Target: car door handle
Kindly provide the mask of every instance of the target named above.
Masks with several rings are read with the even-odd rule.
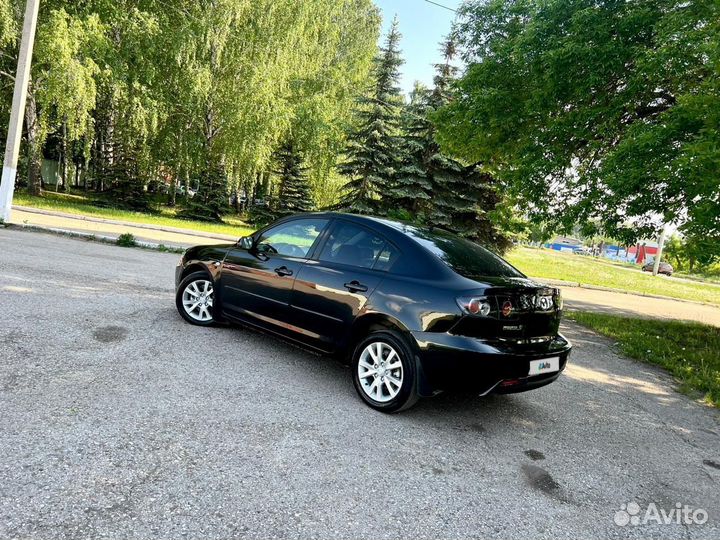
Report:
[[[362,284],[356,280],[344,284],[344,287],[350,291],[351,292],[365,292],[369,289],[366,285]]]
[[[277,268],[274,270],[277,275],[282,276],[291,276],[293,273],[293,271],[289,269],[285,266],[280,266],[282,267]]]

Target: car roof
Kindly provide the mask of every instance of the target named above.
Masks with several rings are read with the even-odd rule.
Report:
[[[416,224],[399,221],[386,218],[352,213],[348,213],[336,211],[326,211],[324,212],[315,212],[296,214],[292,217],[310,216],[334,218],[338,218],[367,225],[373,228],[390,232],[400,232],[404,237],[409,238],[405,231],[408,227],[419,228]]]

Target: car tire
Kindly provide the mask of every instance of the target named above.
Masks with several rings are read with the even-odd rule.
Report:
[[[217,320],[213,312],[214,306],[214,283],[212,277],[206,272],[199,271],[188,275],[183,279],[178,287],[176,294],[176,307],[181,316],[188,322],[194,325],[203,326],[212,326]]]
[[[419,397],[417,389],[417,374],[415,358],[407,339],[399,332],[392,330],[380,330],[371,333],[357,343],[353,352],[351,365],[353,381],[356,391],[366,404],[381,412],[392,413],[407,409],[416,403]]]

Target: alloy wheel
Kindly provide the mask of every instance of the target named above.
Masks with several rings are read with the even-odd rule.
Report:
[[[212,320],[213,294],[213,286],[211,282],[206,280],[197,280],[189,283],[184,290],[182,296],[182,304],[185,311],[191,318],[200,322],[207,322]]]
[[[403,383],[403,368],[400,356],[390,344],[382,341],[374,341],[367,345],[360,355],[357,369],[360,385],[366,395],[377,402],[384,403],[390,401],[398,395]]]

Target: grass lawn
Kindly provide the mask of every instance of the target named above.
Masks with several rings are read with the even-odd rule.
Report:
[[[707,270],[703,271],[699,273],[688,273],[684,271],[677,271],[673,274],[680,277],[718,284],[720,284],[720,263],[716,263]]]
[[[621,263],[606,262],[589,257],[556,251],[518,247],[508,254],[506,258],[521,271],[531,277],[563,280],[576,283],[608,287],[637,293],[652,294],[711,303],[720,305],[720,286],[712,283],[682,281],[669,279],[663,276],[653,276]]]
[[[247,224],[236,218],[226,218],[223,223],[215,223],[187,220],[176,217],[176,210],[159,204],[154,213],[144,213],[96,205],[93,201],[81,196],[70,195],[47,192],[41,197],[30,196],[23,192],[15,192],[13,204],[68,213],[145,224],[149,224],[231,235],[239,238],[253,231]]]
[[[716,407],[720,407],[720,328],[692,322],[637,319],[613,315],[568,311],[566,317],[616,341],[621,352],[626,356],[663,367],[679,381],[681,391],[694,397],[702,397],[704,401]]]

